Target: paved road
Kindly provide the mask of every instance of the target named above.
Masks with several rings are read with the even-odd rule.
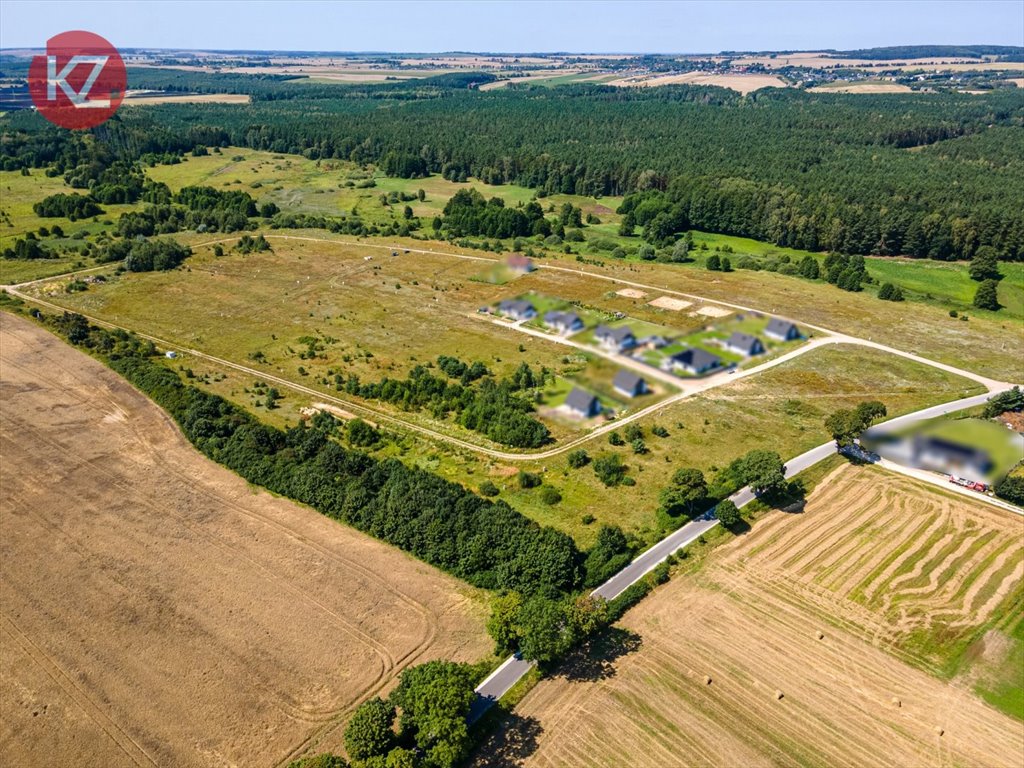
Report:
[[[645,551],[618,573],[591,593],[609,600],[620,595],[630,586],[636,583],[671,555],[688,545],[719,523],[712,516],[712,509],[706,515],[683,526]],[[470,722],[475,721],[520,680],[532,667],[532,663],[512,656],[475,689],[478,696],[471,711]],[[984,403],[993,393],[987,393],[927,408],[889,420],[879,425],[889,428],[903,427],[912,423],[967,409]],[[785,472],[787,478],[791,478],[836,453],[836,444],[830,441],[795,457],[786,463]],[[739,508],[749,504],[755,497],[748,486],[729,497]],[[923,477],[898,465],[890,467],[883,462],[882,466],[949,488],[938,476]],[[974,495],[977,500],[994,502],[999,506],[1004,506],[1000,501]],[[994,392],[1007,390],[1009,385],[998,385]],[[1010,510],[1021,515],[1021,511],[1009,505]]]

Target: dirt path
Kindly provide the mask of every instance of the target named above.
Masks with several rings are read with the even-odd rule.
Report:
[[[75,765],[274,765],[309,746],[337,747],[346,714],[363,698],[390,685],[400,668],[428,658],[478,659],[489,651],[480,602],[466,586],[395,550],[295,504],[251,489],[244,481],[196,453],[162,411],[109,370],[24,319],[0,313],[0,473],[5,499],[0,530],[0,751],[12,765],[52,765],[55,754]]]

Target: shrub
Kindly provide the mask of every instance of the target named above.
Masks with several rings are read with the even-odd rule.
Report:
[[[494,497],[499,495],[500,490],[491,480],[485,480],[479,487],[479,493],[486,497]]]
[[[541,489],[540,494],[541,500],[548,505],[554,505],[562,501],[562,496],[558,490],[550,486],[545,486]]]
[[[593,464],[594,472],[604,485],[608,487],[612,487],[621,484],[626,474],[626,468],[618,454],[612,454],[603,454],[594,460]]]
[[[577,449],[568,454],[567,462],[570,467],[578,469],[584,467],[590,462],[590,458],[586,451],[581,449]]]
[[[516,477],[520,488],[525,489],[530,489],[541,485],[542,479],[539,475],[521,470]]]

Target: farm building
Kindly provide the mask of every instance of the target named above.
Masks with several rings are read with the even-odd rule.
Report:
[[[532,260],[528,257],[522,254],[514,253],[509,255],[506,262],[508,267],[515,272],[524,273],[533,272],[536,268]]]
[[[721,360],[716,356],[702,349],[696,348],[690,348],[677,353],[666,359],[663,364],[665,368],[671,371],[677,371],[681,370],[694,375],[700,375],[721,366]]]
[[[528,320],[536,317],[537,313],[535,308],[531,302],[525,300],[515,299],[501,301],[498,305],[498,311],[502,314],[518,321]]]
[[[765,330],[765,335],[780,341],[792,341],[800,338],[800,332],[796,325],[791,322],[776,318],[772,318],[769,322]]]
[[[640,376],[632,371],[624,370],[619,370],[616,374],[613,380],[613,387],[615,391],[627,397],[632,398],[644,394],[649,391],[645,380]]]
[[[935,436],[915,436],[912,445],[912,460],[914,465],[929,470],[968,476],[974,479],[983,478],[989,475],[993,468],[992,458],[987,451]]]
[[[637,342],[636,338],[632,331],[628,326],[624,326],[615,328],[603,324],[597,326],[594,333],[595,340],[608,351],[621,352],[633,348]]]
[[[724,348],[728,351],[745,356],[752,356],[764,353],[765,349],[761,341],[755,336],[737,331],[735,331],[724,344]]]
[[[600,414],[601,410],[600,402],[596,396],[579,388],[573,388],[567,397],[564,403],[567,410],[573,415],[582,418],[591,418]]]
[[[576,332],[582,330],[584,326],[582,319],[576,314],[572,312],[562,312],[555,310],[547,312],[544,316],[544,321],[546,326],[550,329],[562,334],[567,334]]]

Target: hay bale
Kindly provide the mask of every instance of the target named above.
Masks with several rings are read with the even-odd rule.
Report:
[[[775,696],[776,700],[782,700],[784,696],[783,692],[780,690],[776,690],[775,692]]]
[[[901,700],[897,697],[893,696],[891,699],[891,703],[896,707],[899,708],[903,705],[901,705]]]
[[[706,676],[705,675],[704,680],[705,685],[711,685],[712,683],[712,679],[710,676]]]
[[[819,640],[823,640],[825,636],[823,632],[819,630],[817,633],[817,639]]]
[[[940,737],[944,735],[944,729],[940,727],[936,726],[935,730],[936,734]]]

